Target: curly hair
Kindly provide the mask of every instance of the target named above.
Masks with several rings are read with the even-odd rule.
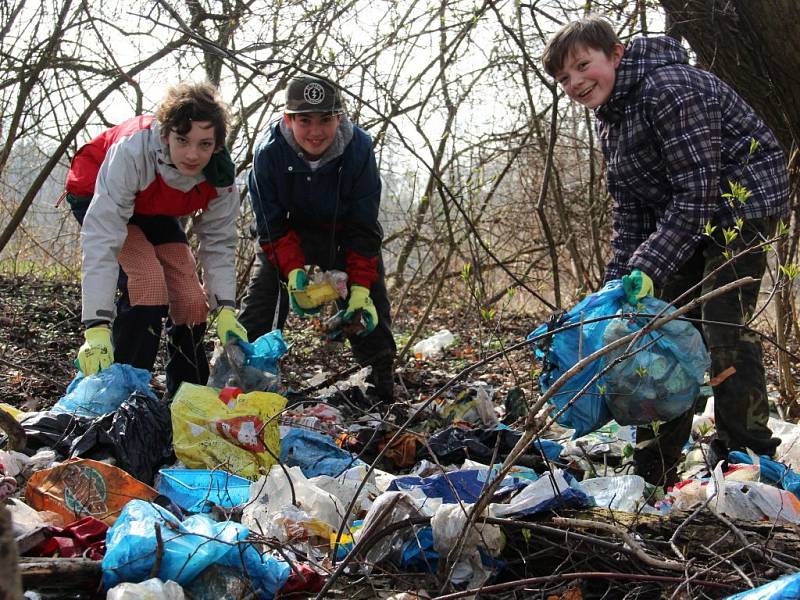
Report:
[[[166,137],[172,131],[182,135],[188,134],[192,127],[192,121],[210,121],[214,128],[216,148],[224,146],[230,120],[227,104],[222,101],[216,88],[208,83],[192,83],[184,82],[171,87],[167,91],[165,96],[158,108],[155,115],[161,127],[161,134]]]
[[[598,16],[592,15],[569,23],[556,32],[548,41],[543,52],[542,62],[546,72],[552,77],[562,68],[567,57],[579,46],[583,46],[602,51],[609,57],[615,46],[621,43],[619,38],[610,23],[606,20]]]

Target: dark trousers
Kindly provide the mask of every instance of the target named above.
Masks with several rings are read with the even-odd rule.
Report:
[[[242,301],[239,321],[246,329],[251,341],[274,329],[283,329],[289,310],[288,292],[285,287],[286,280],[281,276],[277,268],[269,262],[261,249],[257,247],[255,269],[251,275],[245,295]],[[383,261],[379,259],[379,278],[370,289],[370,295],[378,314],[378,324],[372,332],[364,336],[356,335],[348,337],[356,361],[362,366],[372,366],[372,374],[369,380],[375,387],[376,395],[383,400],[390,400],[393,392],[393,364],[396,351],[396,346],[391,330],[391,318],[390,305],[386,288]],[[344,250],[339,246],[332,247],[329,232],[310,232],[298,231],[307,264],[317,266],[326,271],[332,269],[345,270]],[[340,309],[346,307],[346,301],[338,301]]]
[[[711,356],[711,377],[716,377],[732,366],[736,372],[713,388],[717,436],[731,449],[749,448],[759,454],[772,455],[780,441],[773,437],[768,425],[769,410],[761,341],[757,335],[741,327],[754,313],[767,258],[763,249],[752,251],[737,259],[704,282],[699,289],[683,298],[678,304],[685,304],[700,295],[743,277],[753,277],[758,283],[744,286],[708,301],[686,316],[703,320],[702,325],[698,324]],[[737,238],[726,247],[719,226],[711,239],[705,238],[694,254],[673,276],[658,295],[670,303],[727,261],[723,253],[727,248],[733,255],[756,245],[773,235],[777,221],[771,217],[746,221]],[[656,436],[650,427],[637,427],[637,444],[634,456],[638,473],[655,485],[669,485],[676,480],[676,468],[681,456],[681,450],[690,435],[694,410],[690,410],[672,421],[662,424]]]
[[[165,318],[167,338],[167,362],[165,366],[167,394],[172,398],[182,382],[196,383],[205,386],[209,375],[209,365],[203,342],[206,327],[205,323],[193,326],[174,324],[168,315],[168,306],[151,306],[131,305],[129,298],[126,273],[120,267],[117,284],[119,295],[116,302],[116,315],[112,324],[112,338],[115,362],[153,371],[160,345]],[[92,197],[78,197],[68,194],[67,198],[73,215],[81,226]],[[169,227],[176,230],[167,233],[166,237],[170,239],[176,236],[185,235],[177,219],[169,218]],[[148,234],[150,217],[133,216],[151,243],[155,243]],[[164,236],[163,226],[167,217],[155,217],[160,227],[159,235]]]

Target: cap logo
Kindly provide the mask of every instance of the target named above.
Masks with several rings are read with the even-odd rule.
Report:
[[[308,83],[303,90],[303,95],[306,102],[313,105],[317,105],[323,102],[325,95],[325,91],[322,85],[318,83]]]

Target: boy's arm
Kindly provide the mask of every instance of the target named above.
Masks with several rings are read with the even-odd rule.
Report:
[[[248,190],[250,200],[255,216],[259,243],[267,258],[287,278],[288,273],[297,268],[304,268],[305,258],[297,233],[289,227],[287,216],[288,209],[281,201],[274,179],[274,174],[270,164],[267,150],[260,146],[256,151],[248,180]]]
[[[351,193],[354,208],[346,224],[346,233],[344,237],[346,250],[346,268],[349,284],[362,286],[369,289],[378,278],[378,267],[380,250],[383,237],[383,230],[378,220],[380,204],[381,184],[374,152],[370,146],[360,173],[355,176]]]
[[[235,268],[235,252],[237,240],[237,219],[240,207],[238,190],[235,183],[227,188],[218,188],[219,196],[210,202],[206,210],[194,218],[194,227],[198,237],[198,258],[202,269],[204,282],[211,310],[219,306],[235,306],[236,277]]]
[[[664,163],[671,199],[655,230],[636,250],[628,262],[629,270],[639,269],[648,274],[658,286],[663,286],[671,274],[681,266],[693,253],[702,237],[705,225],[715,216],[719,201],[719,179],[721,168],[721,109],[714,99],[698,91],[666,86],[660,89],[648,105],[648,113]]]

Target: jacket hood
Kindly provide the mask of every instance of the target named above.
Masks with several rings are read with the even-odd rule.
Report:
[[[642,80],[655,70],[666,65],[677,64],[688,64],[688,53],[675,39],[665,36],[651,38],[637,37],[628,44],[616,72],[616,77],[614,89],[608,101],[603,105],[597,108],[595,112],[598,118],[605,121],[616,121],[620,119],[629,95],[636,89]]]
[[[336,159],[341,156],[353,137],[353,125],[345,113],[341,115],[340,123],[332,143],[319,159],[319,167]],[[285,120],[281,119],[279,124],[280,132],[294,152],[304,154],[304,150],[297,143],[290,128],[286,124]]]

